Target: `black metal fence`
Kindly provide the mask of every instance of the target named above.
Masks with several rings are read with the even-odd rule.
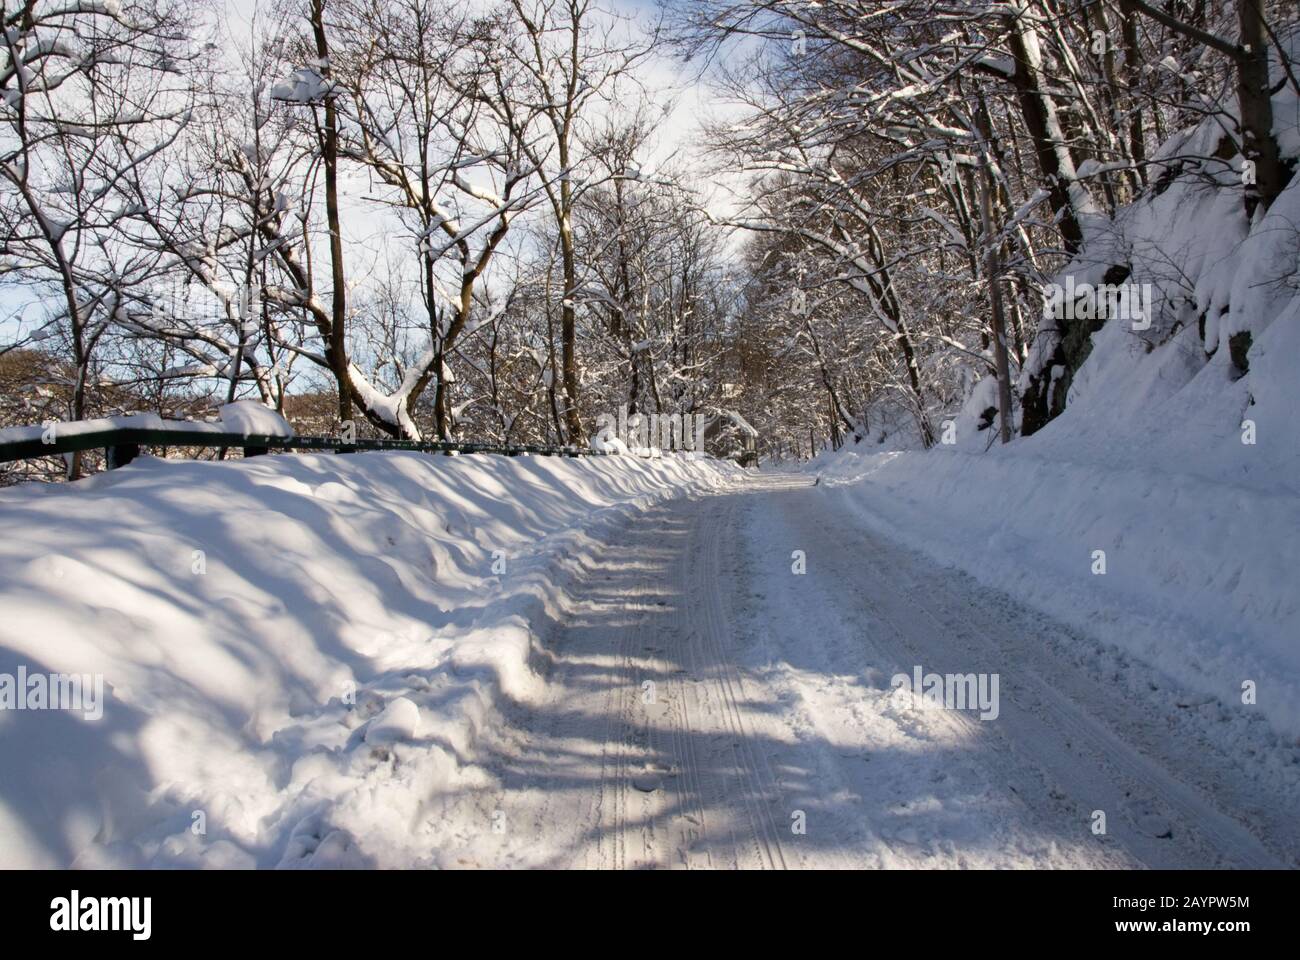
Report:
[[[245,458],[275,451],[331,451],[342,454],[378,450],[400,450],[435,453],[561,456],[572,457],[605,454],[572,446],[515,445],[467,442],[432,442],[386,439],[354,440],[326,437],[289,437],[226,432],[216,429],[181,429],[117,427],[100,430],[81,430],[66,432],[59,429],[73,424],[57,424],[39,436],[0,442],[0,463],[59,455],[103,448],[108,469],[124,466],[138,456],[142,447],[241,448]]]

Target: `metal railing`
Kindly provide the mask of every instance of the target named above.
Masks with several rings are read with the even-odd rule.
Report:
[[[60,423],[40,435],[11,440],[0,440],[0,463],[59,455],[103,448],[108,469],[124,466],[137,457],[142,447],[241,448],[245,457],[261,455],[273,450],[296,451],[332,451],[342,454],[364,451],[397,450],[447,454],[495,454],[507,456],[529,455],[574,457],[605,454],[601,452],[570,446],[552,446],[436,441],[413,441],[390,439],[356,439],[349,441],[331,437],[292,437],[254,434],[221,430],[219,424],[196,424],[186,429],[123,427],[65,432],[59,430],[74,423]]]

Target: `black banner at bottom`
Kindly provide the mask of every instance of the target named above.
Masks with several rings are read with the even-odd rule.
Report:
[[[695,931],[729,942],[771,948],[773,936],[882,936],[890,929],[907,932],[908,942],[937,945],[952,937],[996,935],[998,944],[1039,946],[1045,929],[1070,946],[1101,941],[1185,946],[1195,940],[1222,949],[1258,936],[1277,938],[1294,929],[1294,872],[992,872],[794,873],[783,875],[703,873],[675,878],[645,874],[454,872],[48,872],[0,872],[0,923],[10,946],[38,941],[85,947],[98,942],[130,947],[149,943],[222,948],[269,943],[328,949],[447,945],[483,935],[494,950],[513,938],[535,950],[571,937],[586,945],[598,938],[666,943]]]

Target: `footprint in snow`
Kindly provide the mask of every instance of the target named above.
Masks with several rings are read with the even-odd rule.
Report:
[[[371,746],[380,746],[414,739],[420,724],[420,710],[411,700],[404,697],[398,697],[388,704],[383,711],[368,724],[364,736],[364,741]]]
[[[1168,820],[1154,809],[1150,804],[1143,801],[1132,801],[1125,808],[1129,818],[1140,833],[1151,837],[1161,839],[1167,839],[1172,837],[1172,826]]]
[[[661,788],[664,778],[674,775],[673,769],[665,764],[651,763],[640,773],[632,776],[632,785],[639,791],[646,793],[651,793]]]

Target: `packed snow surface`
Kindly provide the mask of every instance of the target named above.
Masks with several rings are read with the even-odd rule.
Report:
[[[484,781],[472,760],[476,737],[505,699],[527,701],[540,691],[546,655],[536,632],[553,605],[564,559],[588,550],[592,532],[658,499],[725,485],[738,470],[716,462],[618,457],[432,457],[411,452],[277,457],[227,463],[139,459],[129,467],[66,486],[33,485],[0,492],[0,673],[103,675],[103,718],[72,711],[0,710],[0,866],[229,866],[430,862],[437,850],[418,848],[441,795]]]
[[[849,451],[813,462],[823,484],[846,489],[846,504],[875,529],[912,544],[940,562],[955,567],[1149,663],[1189,689],[1239,707],[1249,682],[1255,701],[1250,707],[1284,736],[1300,738],[1300,596],[1294,587],[1300,563],[1300,498],[1282,489],[1267,490],[1209,480],[1194,473],[1050,457],[1039,452],[1047,445],[1026,441],[984,455],[944,450],[858,454]]]
[[[1294,866],[1300,863],[1300,750],[1270,726],[1267,709],[1178,678],[1170,663],[1135,649],[1131,597],[1081,576],[1097,615],[1057,603],[1057,618],[988,582],[1012,542],[1027,568],[1047,563],[1038,535],[1013,528],[994,550],[962,501],[932,516],[899,491],[923,469],[899,458],[843,456],[820,484],[807,475],[756,475],[706,459],[435,457],[388,452],[348,456],[279,456],[229,463],[142,461],[82,483],[0,493],[0,518],[15,534],[0,543],[0,672],[103,674],[106,692],[102,718],[65,711],[0,711],[0,865],[268,867],[1083,867]],[[994,710],[937,709],[896,681],[915,672],[998,679]],[[1181,651],[1208,648],[1212,631],[1188,617]],[[1026,573],[1005,586],[1032,601],[1040,581]],[[1072,576],[1070,551],[1041,575]],[[942,488],[947,462],[938,453],[925,458]]]

